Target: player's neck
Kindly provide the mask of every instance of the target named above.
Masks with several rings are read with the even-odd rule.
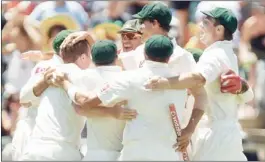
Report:
[[[159,30],[156,34],[167,36],[168,36],[168,32],[164,30],[160,29],[162,30]]]

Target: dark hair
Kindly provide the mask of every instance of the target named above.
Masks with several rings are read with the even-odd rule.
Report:
[[[167,62],[170,57],[171,56],[165,57],[154,57],[149,55],[145,55],[149,58],[148,59],[152,61],[164,63]]]
[[[89,50],[90,50],[89,47],[88,42],[86,40],[82,40],[74,44],[72,43],[67,44],[67,45],[62,48],[61,49],[60,51],[62,59],[67,63],[71,63],[75,62],[78,58],[80,56],[83,54],[88,54]],[[76,37],[71,38],[73,39]]]
[[[153,20],[157,20],[157,21],[159,24],[159,25],[164,31],[169,32],[171,28],[170,25],[168,25],[162,24],[156,19],[144,19],[151,22],[152,23],[155,21]],[[144,20],[143,19],[143,21],[144,21]]]
[[[117,56],[112,60],[107,62],[95,63],[95,65],[100,66],[112,65],[115,61],[117,57]]]
[[[224,40],[228,40],[229,41],[233,40],[233,33],[231,31],[224,27]],[[215,19],[213,20],[215,20],[214,25],[215,26],[222,25],[219,20]]]
[[[51,38],[52,37],[52,33],[57,30],[60,32],[60,31],[68,29],[63,25],[55,25],[51,27],[48,31],[48,38]]]

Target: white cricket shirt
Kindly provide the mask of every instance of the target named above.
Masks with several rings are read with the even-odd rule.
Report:
[[[38,113],[36,119],[36,124],[32,134],[32,138],[43,140],[51,140],[59,142],[65,142],[78,149],[81,136],[81,132],[84,127],[85,119],[77,114],[72,106],[72,102],[69,98],[67,94],[63,89],[54,87],[50,87],[45,90],[41,96],[41,100],[38,109]],[[74,64],[66,64],[58,67],[64,72],[68,73],[72,72],[77,74],[82,70]]]
[[[161,149],[171,150],[168,154],[175,155],[174,149],[172,149],[172,145],[176,142],[176,135],[171,120],[169,109],[169,104],[176,104],[176,108],[180,121],[183,117],[184,108],[187,95],[186,90],[172,90],[154,91],[146,90],[144,87],[144,83],[152,76],[156,76],[169,77],[174,76],[167,64],[149,61],[145,61],[142,68],[134,71],[125,71],[116,81],[111,83],[98,92],[98,96],[104,105],[112,105],[124,100],[128,100],[128,107],[132,108],[137,110],[138,114],[137,118],[131,121],[126,122],[126,124],[123,135],[123,141],[124,149],[132,142],[142,143],[148,141],[154,141],[154,146],[158,146],[155,144],[161,144],[163,145]],[[159,156],[159,149],[155,149],[155,147],[151,150],[148,148],[151,146],[141,145],[141,153],[138,153],[134,156],[143,156],[143,154],[148,153]]]
[[[35,109],[39,106],[40,100],[40,98],[35,96],[33,92],[33,87],[37,82],[41,80],[46,69],[49,67],[55,66],[63,63],[62,59],[57,55],[54,55],[52,59],[46,61],[42,61],[36,64],[34,68],[32,69],[30,78],[29,79],[25,85],[22,88],[20,92],[20,102],[22,103],[26,103],[30,102],[31,104],[31,106],[26,111],[26,115],[24,116],[30,120],[35,120],[35,119],[37,115],[37,109]]]
[[[122,148],[122,135],[125,124],[125,122],[121,120],[114,119],[113,117],[87,117],[87,150],[88,148],[87,154],[89,154],[91,150],[94,151],[98,150],[115,151],[120,152]],[[92,69],[88,69],[83,71],[81,75],[80,74],[70,78],[73,84],[77,86],[81,90],[85,92],[95,91],[103,87],[108,82],[112,80],[117,78],[123,70],[118,66],[99,66]]]
[[[185,67],[188,66],[189,66],[191,60],[194,60],[192,54],[189,53],[189,52],[177,45],[176,39],[172,39],[171,41],[172,41],[174,48],[172,56],[170,58],[169,62],[169,66],[173,71],[175,74],[179,74],[181,72],[190,72],[189,70],[191,69]],[[133,70],[141,67],[142,66],[145,59],[144,52],[145,43],[136,48],[135,50],[129,52],[125,52],[118,55],[121,60],[125,69],[128,70]],[[192,65],[193,67],[195,63],[196,65],[195,61],[192,61]],[[187,59],[187,56],[185,55],[190,55],[191,57]]]
[[[196,70],[202,74],[206,80],[206,84],[205,86],[208,96],[210,106],[210,110],[208,111],[209,119],[212,120],[232,120],[237,121],[237,114],[239,101],[238,100],[238,96],[233,94],[225,93],[220,92],[220,78],[221,74],[226,73],[229,69],[233,70],[238,75],[238,64],[237,57],[233,50],[231,41],[218,41],[213,44],[207,48],[205,50],[197,64]]]

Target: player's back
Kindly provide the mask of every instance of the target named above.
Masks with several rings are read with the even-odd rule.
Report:
[[[85,121],[83,117],[79,116],[75,111],[69,98],[66,92],[62,89],[54,87],[50,87],[45,90],[41,96],[36,119],[36,124],[34,128],[32,133],[32,137],[29,141],[28,146],[22,158],[24,160],[81,160],[81,155],[78,148],[80,144],[81,132],[84,126]],[[68,64],[59,66],[65,71],[77,73],[81,70],[75,65],[73,64]]]
[[[55,87],[50,87],[45,90],[41,96],[41,100],[38,109],[38,114],[36,120],[36,125],[33,132],[33,137],[36,138],[51,140],[70,143],[73,146],[78,146],[79,144],[81,130],[83,129],[84,125],[84,119],[76,113],[72,105],[72,101],[69,98],[67,94],[63,89]],[[77,73],[81,71],[76,65],[72,64],[62,65],[64,71],[72,72]]]
[[[169,107],[170,103],[175,105],[180,120],[182,120],[187,95],[186,90],[173,90],[151,91],[144,88],[144,84],[148,79],[149,77],[154,76],[171,77],[173,75],[169,67],[165,64],[148,61],[144,62],[143,67],[133,72],[133,77],[130,77],[131,93],[130,97],[128,101],[128,106],[131,108],[136,109],[138,114],[136,119],[126,123],[123,139],[124,148],[122,152],[122,160],[130,159],[135,156],[136,156],[140,159],[147,157],[152,154],[152,159],[146,159],[149,160],[180,160],[178,156],[172,148],[172,146],[176,141],[176,135],[172,123],[170,115]],[[131,150],[141,147],[142,149],[136,152]],[[161,151],[165,151],[162,154]]]
[[[125,122],[121,120],[115,119],[112,117],[87,117],[87,153],[83,160],[107,160],[108,158],[102,155],[98,158],[97,152],[102,150],[105,154],[105,156],[108,154],[114,154],[110,157],[117,157],[122,148],[122,135],[125,124]],[[79,79],[73,80],[73,83],[86,92],[92,91],[96,91],[104,87],[105,83],[109,82],[117,78],[120,74],[122,69],[117,66],[100,66],[92,69],[85,70],[83,74],[78,77]],[[116,161],[116,158],[112,159]]]

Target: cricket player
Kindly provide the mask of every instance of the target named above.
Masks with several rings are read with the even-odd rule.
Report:
[[[118,49],[118,54],[122,53],[127,54],[125,53],[134,50],[139,46],[142,44],[142,37],[141,24],[140,24],[138,19],[132,19],[134,20],[129,20],[125,22],[125,23],[121,29],[121,30],[117,32],[120,34],[121,38],[122,47],[119,51]]]
[[[229,83],[225,77],[220,76],[230,70],[238,76],[238,65],[236,56],[233,51],[231,41],[233,37],[232,34],[237,30],[237,19],[231,10],[223,8],[217,7],[208,12],[202,12],[206,15],[201,25],[201,39],[207,46],[198,63],[194,72],[181,74],[175,77],[169,78],[153,78],[149,80],[146,86],[147,88],[158,89],[165,87],[177,89],[205,86],[209,98],[210,108],[206,111],[209,119],[209,130],[202,139],[199,140],[198,147],[195,153],[193,160],[212,161],[216,160],[225,161],[231,160],[238,161],[246,161],[247,159],[243,153],[242,140],[237,115],[238,104],[247,102],[253,99],[253,93],[250,87],[242,79],[234,83],[237,84],[230,87],[225,86]],[[220,87],[220,78],[223,83],[224,87]],[[231,90],[234,94],[228,93],[222,93]]]
[[[48,87],[51,82],[52,74],[52,70],[49,69],[50,66],[54,66],[60,64],[62,59],[58,56],[59,48],[54,47],[54,50],[56,53],[51,60],[39,62],[33,69],[31,72],[31,77],[23,87],[20,93],[20,104],[26,109],[26,117],[18,121],[15,133],[12,142],[13,151],[12,160],[18,160],[22,153],[25,148],[27,142],[35,125],[35,119],[37,115],[37,108],[39,104],[40,100],[39,96],[43,93],[44,90],[48,88]],[[68,30],[64,30],[57,34],[53,43],[54,44],[61,44],[63,41],[72,31]]]
[[[143,39],[147,40],[149,38],[154,35],[159,34],[166,36],[168,36],[168,33],[171,27],[170,24],[172,19],[172,15],[170,10],[165,4],[161,3],[151,3],[146,5],[145,5],[143,9],[133,17],[139,20],[142,25]],[[175,38],[170,38],[172,42],[174,47],[174,51],[169,61],[169,65],[174,71],[177,75],[180,72],[186,72],[190,70],[178,67],[183,66],[190,64],[189,62],[192,57],[190,53],[179,46]],[[141,44],[143,45],[138,46],[135,50],[125,53],[121,53],[119,56],[125,70],[129,70],[136,69],[142,66],[145,59],[144,54],[144,47],[145,43]],[[196,63],[192,60],[193,64]]]
[[[31,136],[21,160],[81,160],[81,155],[79,151],[79,142],[81,137],[80,134],[84,126],[85,119],[78,115],[75,111],[70,100],[65,92],[59,88],[53,87],[48,87],[42,94],[40,97],[40,103],[38,107],[38,111],[36,119],[36,123]],[[78,71],[81,69],[85,69],[89,66],[90,62],[90,46],[86,40],[82,40],[74,44],[71,44],[64,49],[59,52],[62,58],[61,63],[75,63],[67,69],[63,69],[66,71]]]
[[[120,155],[120,152],[122,148],[122,137],[123,131],[125,124],[125,120],[130,120],[136,118],[136,112],[137,111],[119,107],[110,107],[106,108],[102,107],[94,107],[90,109],[77,108],[79,113],[80,114],[87,117],[87,152],[82,161],[113,161],[117,160]],[[109,81],[110,81],[118,77],[122,71],[121,67],[115,65],[117,60],[117,47],[112,41],[108,40],[104,40],[98,41],[92,46],[91,54],[92,58],[95,68],[87,69],[78,74],[69,74],[68,78],[77,87],[84,92],[94,91],[101,88]],[[66,64],[62,67],[64,68],[69,65]]]
[[[86,93],[87,95],[80,93],[78,89],[65,78],[61,85],[76,104],[80,105],[83,109],[90,109],[100,104],[107,105],[112,105],[127,99],[129,107],[136,109],[137,113],[137,117],[131,121],[127,121],[126,124],[123,135],[123,148],[119,160],[169,160],[175,161],[182,160],[181,152],[177,152],[171,147],[175,142],[177,137],[174,130],[171,119],[169,109],[170,104],[175,104],[181,121],[182,118],[185,104],[185,100],[187,96],[186,90],[173,90],[157,91],[157,92],[146,90],[143,85],[146,80],[151,76],[160,75],[167,77],[173,76],[171,70],[168,66],[169,59],[173,52],[173,45],[168,37],[161,35],[154,35],[145,43],[145,54],[146,60],[143,65],[143,67],[137,70],[124,72],[114,81],[105,85],[102,89],[95,92]],[[197,104],[193,111],[191,119],[187,127],[191,130],[194,130],[203,113],[207,103],[207,97],[205,92],[201,91],[195,91],[200,94],[200,105],[197,101]]]

